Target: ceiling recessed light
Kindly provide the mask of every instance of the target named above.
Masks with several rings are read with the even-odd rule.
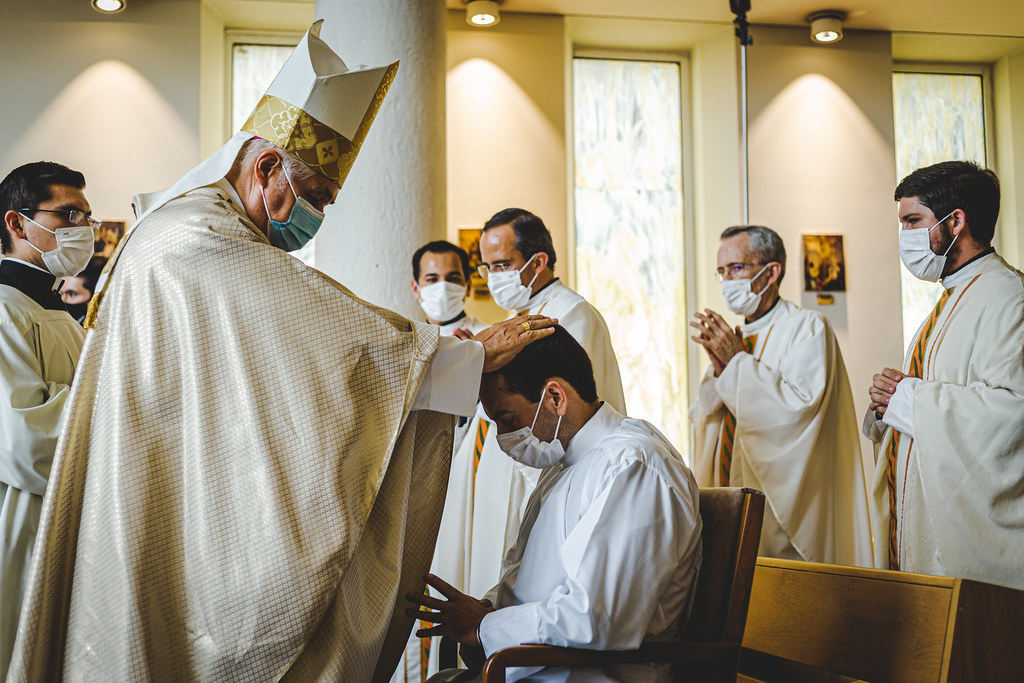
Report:
[[[91,3],[92,8],[97,11],[106,14],[113,14],[121,12],[125,9],[126,4],[125,0],[92,0]]]
[[[466,20],[470,25],[482,27],[488,26],[492,26],[500,22],[499,3],[493,0],[469,0],[466,5]]]
[[[818,43],[832,43],[841,40],[843,36],[843,28],[842,23],[846,16],[844,12],[836,10],[825,10],[811,14],[807,18],[811,26],[811,40]]]

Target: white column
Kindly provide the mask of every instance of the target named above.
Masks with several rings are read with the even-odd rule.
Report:
[[[382,65],[401,60],[397,75],[345,183],[316,240],[315,266],[351,289],[358,297],[420,320],[423,316],[410,291],[412,253],[424,242],[446,238],[445,131],[446,15],[445,0],[316,0],[316,18],[325,20],[320,36],[353,68],[359,64]]]

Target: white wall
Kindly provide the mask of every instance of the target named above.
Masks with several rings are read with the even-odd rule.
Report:
[[[558,260],[556,275],[568,276],[568,251],[567,230],[568,208],[565,117],[566,95],[565,67],[567,56],[563,17],[504,14],[501,23],[489,29],[471,28],[465,21],[465,11],[450,11],[448,16],[447,149],[448,240],[458,244],[458,227],[479,227],[497,211],[510,207],[524,208],[540,216],[551,232]],[[498,321],[506,315],[489,297],[469,300],[468,312],[488,321]]]
[[[1000,215],[995,242],[998,250],[1007,261],[1019,269],[1024,269],[1024,53],[1001,58],[995,65],[993,72],[995,120],[996,163],[995,167],[1000,177],[1002,198]]]
[[[4,2],[0,8],[0,80],[5,90],[0,102],[0,174],[4,175],[20,164],[40,160],[56,160],[86,174],[86,193],[97,217],[132,220],[130,201],[135,194],[166,188],[198,161],[198,120],[199,0],[170,0],[130,3],[125,13],[103,16],[90,9],[88,1],[34,0],[30,2]]]
[[[806,29],[756,27],[750,54],[750,140],[751,222],[768,225],[780,233],[787,245],[788,265],[781,292],[785,298],[825,314],[835,329],[847,365],[859,417],[868,406],[867,391],[872,375],[884,366],[898,367],[903,358],[897,223],[892,193],[896,182],[893,140],[890,37],[886,33],[848,32],[840,43],[823,47],[810,42]],[[835,295],[834,305],[818,307],[812,294],[803,293],[801,234],[843,234],[847,269],[847,293]],[[865,439],[865,459],[870,463],[870,450]]]

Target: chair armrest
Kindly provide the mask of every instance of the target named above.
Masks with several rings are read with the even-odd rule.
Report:
[[[712,662],[727,657],[738,658],[740,643],[695,643],[681,644],[673,642],[652,642],[643,644],[638,650],[608,651],[558,647],[546,645],[524,645],[499,650],[490,656],[483,667],[482,683],[505,683],[505,669],[509,667],[540,666],[604,666],[613,664],[663,662]]]

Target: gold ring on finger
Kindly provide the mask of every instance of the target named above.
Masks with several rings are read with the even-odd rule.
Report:
[[[525,321],[521,323],[525,330],[529,331],[532,329],[530,324],[529,321]]]

